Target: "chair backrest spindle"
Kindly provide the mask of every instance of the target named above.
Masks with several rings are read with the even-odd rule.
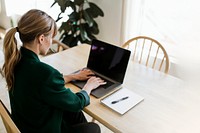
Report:
[[[127,41],[122,47],[131,50],[133,53],[133,61],[137,62],[141,64],[143,64],[148,67],[150,66],[154,69],[156,69],[160,71],[162,71],[162,68],[164,69],[163,71],[166,73],[168,73],[169,69],[169,58],[167,53],[163,46],[156,40],[152,38],[144,36],[140,36],[133,38]],[[164,55],[164,57],[163,58],[160,56]],[[131,45],[135,45],[136,46],[131,46]]]
[[[143,41],[142,48],[141,52],[140,59],[139,63],[143,62],[142,61],[143,54],[145,42],[145,38]]]

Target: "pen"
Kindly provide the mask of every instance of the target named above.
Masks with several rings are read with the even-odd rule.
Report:
[[[118,100],[112,101],[111,104],[113,104],[117,103],[126,99],[128,99],[128,96],[124,97]]]

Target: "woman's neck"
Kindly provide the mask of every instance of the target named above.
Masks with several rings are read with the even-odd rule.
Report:
[[[30,50],[37,54],[38,56],[39,54],[39,45],[32,43],[26,43],[22,45],[24,46],[22,47],[26,47],[25,48]]]

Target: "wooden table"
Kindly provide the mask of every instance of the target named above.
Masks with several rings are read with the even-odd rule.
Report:
[[[122,116],[104,106],[100,103],[100,99],[97,99],[91,96],[91,104],[83,110],[114,132],[133,133],[200,133],[200,89],[184,87],[184,82],[174,77],[167,75],[163,73],[132,62],[130,60],[128,67],[123,86],[144,97],[144,101],[139,104]],[[41,60],[51,65],[57,69],[64,74],[68,74],[86,66],[88,56],[89,52],[90,46],[85,44],[83,44],[64,51],[42,58]],[[70,88],[75,92],[79,91],[79,89],[71,84],[66,84],[66,87]]]

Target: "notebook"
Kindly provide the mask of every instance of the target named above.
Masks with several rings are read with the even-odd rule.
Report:
[[[91,92],[91,95],[96,96],[94,97],[99,98],[118,88],[122,85],[125,75],[130,55],[130,51],[114,45],[98,40],[94,39],[92,41],[89,55],[86,68],[92,70],[95,74],[97,76],[101,78],[107,82],[107,84],[103,85],[100,86]],[[71,83],[81,88],[85,85],[86,81],[73,80],[75,81],[71,81]]]
[[[130,90],[129,90],[126,88],[121,88],[121,89],[108,96],[107,97],[102,99],[101,102],[104,105],[110,108],[118,113],[122,115],[129,111],[132,108],[145,99],[141,96],[135,93]]]

